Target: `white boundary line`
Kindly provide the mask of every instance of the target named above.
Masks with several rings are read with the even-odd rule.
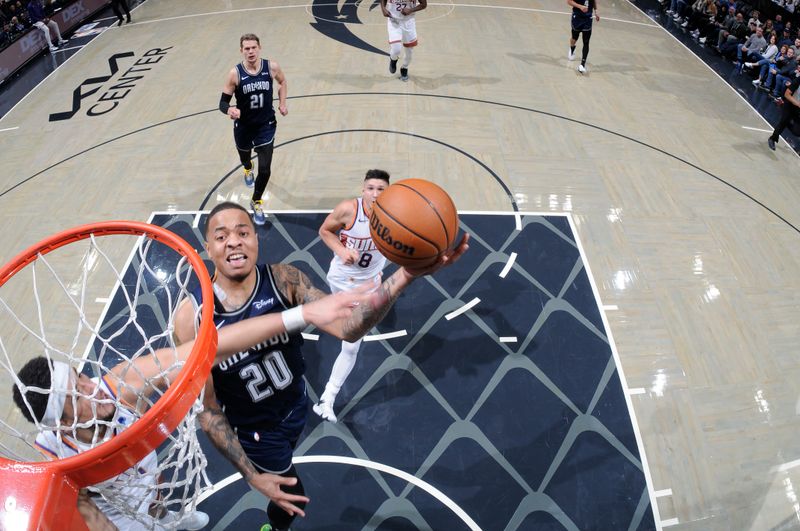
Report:
[[[750,130],[759,132],[770,133],[773,131],[771,130],[770,130],[758,128],[746,126],[741,126],[742,129]]]
[[[450,320],[458,316],[467,311],[479,303],[480,303],[480,298],[476,297],[472,299],[472,300],[456,310],[450,313],[445,315],[445,320]]]
[[[507,262],[502,270],[499,275],[500,278],[505,278],[512,267],[515,261],[517,256],[517,252],[512,252]]]
[[[784,463],[778,466],[773,468],[773,472],[784,472],[796,467],[800,465],[800,459]]]
[[[292,461],[295,465],[315,463],[342,464],[372,469],[401,479],[426,492],[439,501],[454,513],[473,531],[482,531],[479,525],[457,504],[438,489],[421,479],[396,468],[384,464],[351,457],[327,455],[295,456]],[[236,473],[215,484],[207,491],[198,497],[197,505],[218,491],[241,478],[241,473]]]
[[[518,338],[515,336],[500,336],[498,340],[502,343],[514,343],[518,342]]]
[[[731,85],[717,72],[709,65],[704,61],[687,46],[665,28],[659,24],[658,27],[662,29],[669,36],[682,46],[694,57],[702,64],[717,76],[723,83],[727,87],[733,92],[747,105],[751,108],[758,118],[759,118],[771,128],[771,124],[753,107],[754,106]],[[630,5],[649,19],[651,18],[630,0],[626,0]],[[800,158],[800,153],[797,152],[786,143],[786,144],[794,154]],[[772,129],[769,130],[771,133]]]
[[[575,239],[582,261],[590,282],[597,306],[601,310],[600,314],[616,366],[632,425],[650,498],[650,504],[657,530],[661,531],[663,527],[655,494],[655,490],[643,443],[641,431],[639,427],[632,401],[630,395],[631,390],[628,385],[620,358],[606,313],[603,308],[597,285],[594,278],[579,235],[576,224],[571,213],[567,213],[567,218]]]
[[[372,335],[364,336],[363,339],[364,342],[385,340],[400,337],[408,335],[406,329],[398,331],[381,334]]]
[[[0,132],[3,132],[15,130],[19,129],[19,126],[15,126],[17,127],[12,127],[1,129],[0,128]]]
[[[661,527],[667,527],[677,525],[680,523],[678,517],[666,520],[660,522]]]
[[[604,305],[603,308],[604,310],[609,311],[615,311],[619,309],[617,305]]]
[[[628,394],[633,396],[634,395],[646,394],[646,389],[644,388],[632,388],[628,389]]]
[[[668,496],[672,496],[674,494],[673,493],[672,489],[662,489],[664,490],[659,490],[654,493],[657,498]]]

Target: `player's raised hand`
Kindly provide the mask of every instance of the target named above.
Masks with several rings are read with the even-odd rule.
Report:
[[[348,248],[344,248],[338,253],[339,257],[345,265],[351,265],[355,264],[359,257],[359,253],[354,249]]]
[[[291,494],[281,490],[281,486],[294,486],[297,482],[297,478],[291,477],[285,477],[273,474],[265,473],[261,473],[252,477],[249,482],[252,487],[274,502],[290,515],[298,515],[304,518],[305,512],[295,504],[300,503],[307,503],[311,500],[305,496]]]
[[[418,268],[414,268],[404,267],[402,268],[408,276],[413,278],[433,274],[437,271],[454,263],[468,250],[469,234],[465,232],[460,242],[451,249],[446,252],[435,262],[429,266]]]

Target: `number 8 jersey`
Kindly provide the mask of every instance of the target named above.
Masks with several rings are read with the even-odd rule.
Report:
[[[359,257],[353,265],[344,264],[338,255],[334,254],[327,276],[328,282],[332,289],[344,290],[353,287],[353,283],[362,282],[373,278],[380,274],[386,263],[386,258],[379,252],[370,235],[369,226],[369,218],[363,206],[363,199],[359,197],[356,201],[356,212],[354,218],[349,225],[339,231],[339,240],[347,249],[354,249],[359,252]]]
[[[233,355],[213,366],[211,371],[216,396],[232,426],[255,431],[260,428],[277,426],[305,396],[305,385],[303,379],[305,364],[301,351],[303,340],[300,332],[290,335],[284,332],[246,350]],[[265,264],[259,264],[256,269],[257,277],[255,288],[250,298],[241,308],[228,312],[214,295],[214,323],[219,328],[254,316],[283,311],[289,307],[275,285],[270,266]],[[201,297],[199,288],[190,295],[196,310]]]
[[[236,66],[239,79],[234,93],[237,107],[241,113],[239,121],[247,125],[269,123],[275,119],[275,114],[273,106],[273,81],[270,74],[269,61],[261,58],[261,67],[258,73],[254,75],[249,73],[241,62]]]

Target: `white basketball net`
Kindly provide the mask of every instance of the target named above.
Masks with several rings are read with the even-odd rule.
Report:
[[[65,246],[24,267],[0,289],[0,392],[8,393],[14,383],[23,391],[25,407],[32,411],[33,396],[49,397],[50,387],[25,386],[16,374],[32,358],[42,356],[53,362],[64,362],[88,377],[101,377],[119,363],[131,364],[159,348],[171,348],[170,363],[159,364],[160,378],[169,373],[174,377],[184,362],[177,358],[172,335],[175,310],[191,289],[192,271],[183,258],[170,247],[144,236],[94,236]],[[206,460],[196,436],[196,415],[203,409],[198,399],[175,431],[169,435],[159,449],[123,473],[89,489],[96,504],[113,521],[147,529],[174,528],[194,510],[198,496],[211,485],[205,474]],[[87,393],[72,376],[65,392],[65,402],[90,412],[91,420],[62,423],[29,422],[9,397],[2,400],[8,407],[0,424],[0,453],[9,460],[32,461],[67,457],[101,444],[143,415],[163,394],[166,388],[137,394],[136,404],[125,403],[104,393],[100,384]],[[114,286],[110,297],[107,286]],[[125,261],[124,255],[135,249]]]

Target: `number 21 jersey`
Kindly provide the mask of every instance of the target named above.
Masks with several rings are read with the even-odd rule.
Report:
[[[239,79],[238,84],[234,92],[237,106],[241,113],[239,121],[248,125],[265,124],[274,120],[275,116],[273,105],[273,81],[271,77],[268,60],[261,59],[260,70],[255,75],[248,72],[242,63],[236,65]]]

